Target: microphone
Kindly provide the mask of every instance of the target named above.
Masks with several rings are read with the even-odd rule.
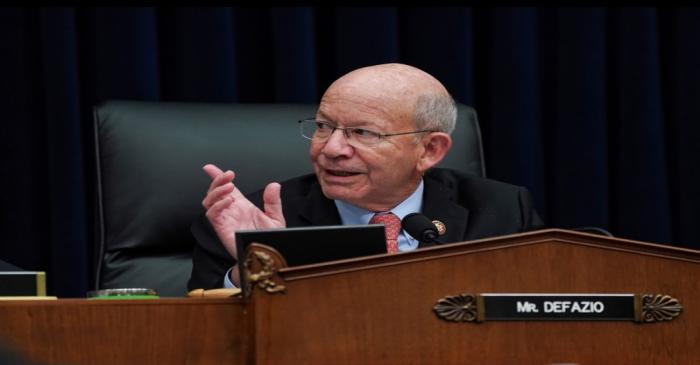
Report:
[[[411,213],[404,217],[401,223],[402,229],[409,233],[412,237],[421,242],[428,242],[440,244],[443,243],[437,240],[438,234],[438,229],[432,221],[424,215],[420,213]]]

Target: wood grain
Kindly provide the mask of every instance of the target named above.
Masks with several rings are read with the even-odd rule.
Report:
[[[48,364],[115,364],[234,364],[243,362],[249,346],[246,328],[247,323],[242,303],[235,299],[169,299],[147,300],[106,300],[62,299],[55,301],[21,301],[0,303],[0,319],[3,329],[0,337],[31,360]]]
[[[295,363],[320,364],[537,364],[564,363],[595,364],[631,364],[648,363],[681,364],[700,363],[700,280],[700,252],[556,230],[477,241],[472,243],[446,246],[404,254],[345,261],[339,264],[283,269],[281,273],[287,288],[286,295],[270,295],[258,290],[252,297],[255,309],[256,344],[255,349],[257,364]],[[440,298],[451,294],[490,293],[649,293],[668,294],[678,299],[685,309],[675,321],[639,325],[633,322],[536,321],[520,322],[449,323],[437,318],[431,309]]]

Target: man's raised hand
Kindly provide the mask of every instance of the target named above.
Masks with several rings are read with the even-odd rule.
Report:
[[[247,199],[233,183],[235,176],[234,172],[229,170],[224,172],[213,164],[207,164],[202,168],[212,180],[206,196],[201,203],[206,210],[206,216],[226,249],[233,257],[237,258],[235,235],[236,230],[282,228],[286,226],[285,220],[282,211],[282,205],[280,195],[281,186],[277,183],[271,183],[267,185],[263,193],[264,211],[262,211]]]

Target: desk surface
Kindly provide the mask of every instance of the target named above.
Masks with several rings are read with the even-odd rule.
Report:
[[[249,341],[243,329],[247,324],[243,302],[237,299],[176,299],[137,300],[107,300],[61,299],[53,301],[0,301],[0,322],[3,328],[0,338],[7,344],[33,361],[50,364],[223,364],[227,365],[246,362],[245,356]]]

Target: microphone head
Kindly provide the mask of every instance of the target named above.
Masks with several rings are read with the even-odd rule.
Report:
[[[437,242],[436,238],[438,235],[438,230],[431,220],[421,213],[412,213],[405,216],[402,221],[402,229],[409,233],[412,237],[421,242]]]

